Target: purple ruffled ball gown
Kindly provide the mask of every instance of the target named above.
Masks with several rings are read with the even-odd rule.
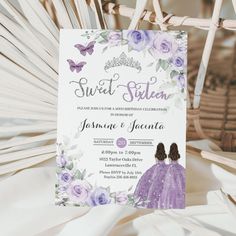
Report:
[[[168,167],[165,163],[164,161],[158,161],[157,163],[150,168],[143,174],[138,183],[135,190],[134,195],[141,202],[143,202],[141,207],[152,208],[160,208],[161,204],[160,202],[160,198],[163,187],[165,177]]]
[[[160,204],[161,204],[160,208],[168,209],[173,208],[178,209],[185,208],[185,168],[180,165],[177,161],[172,161],[168,166],[168,168],[165,177],[163,188],[160,199]]]

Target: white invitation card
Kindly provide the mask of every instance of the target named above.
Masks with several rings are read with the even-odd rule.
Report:
[[[142,30],[69,30],[60,31],[59,97],[58,108],[57,164],[56,205],[73,206],[95,206],[107,204],[116,204],[127,205],[140,208],[185,208],[185,143],[186,121],[186,100],[187,42],[187,34],[182,31],[171,31],[167,32]]]

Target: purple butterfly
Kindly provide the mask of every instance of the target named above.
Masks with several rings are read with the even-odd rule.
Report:
[[[79,63],[76,64],[73,60],[69,59],[66,61],[69,63],[70,69],[73,73],[75,69],[78,74],[80,71],[81,71],[85,64],[87,64],[87,63],[83,61]]]
[[[84,46],[80,44],[76,44],[75,46],[80,52],[83,56],[87,56],[86,55],[87,52],[90,56],[94,51],[94,46],[96,42],[97,41],[92,41],[86,46]]]

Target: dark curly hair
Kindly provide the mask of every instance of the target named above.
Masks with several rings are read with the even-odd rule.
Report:
[[[159,160],[164,160],[167,156],[165,152],[165,148],[163,143],[159,143],[157,146],[156,153],[155,154],[155,158]]]
[[[180,153],[179,155],[178,147],[176,143],[172,143],[170,147],[170,150],[168,156],[171,160],[176,161],[180,158]]]

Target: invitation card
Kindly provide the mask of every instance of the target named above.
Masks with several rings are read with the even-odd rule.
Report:
[[[56,204],[67,206],[95,206],[107,204],[116,204],[127,205],[140,208],[159,208],[164,209],[185,207],[185,142],[186,120],[186,94],[187,46],[187,34],[182,31],[171,31],[167,32],[142,30],[63,30],[60,33],[59,93],[58,115]]]

